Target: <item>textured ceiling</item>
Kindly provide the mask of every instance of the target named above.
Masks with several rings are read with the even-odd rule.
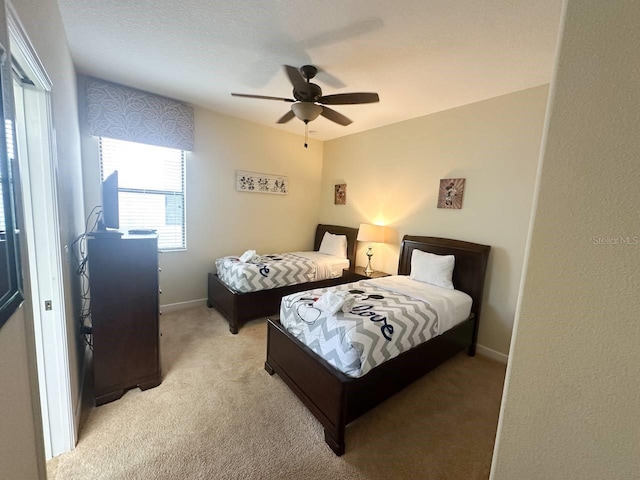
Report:
[[[334,106],[334,108],[354,121],[349,127],[340,126],[320,117],[309,125],[313,138],[327,140],[547,83],[551,78],[562,0],[315,0],[249,0],[231,1],[209,0],[102,0],[58,0],[75,65],[80,72],[185,101],[219,112],[302,135],[305,126],[297,118],[282,126],[275,123],[291,106],[283,102],[232,97],[231,92],[291,97],[292,88],[281,65],[314,64],[321,70],[315,80],[327,94],[375,90],[380,96],[380,104]]]

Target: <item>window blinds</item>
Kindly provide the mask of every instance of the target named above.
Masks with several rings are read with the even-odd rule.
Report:
[[[3,193],[2,178],[2,174],[0,171],[0,232],[4,232],[6,229],[5,225],[4,208]]]
[[[103,179],[117,169],[118,173],[120,230],[125,231],[130,229],[151,228],[157,230],[159,237],[159,248],[163,250],[177,250],[186,248],[185,216],[185,153],[179,150],[123,141],[102,137],[100,143],[101,175]]]
[[[7,163],[10,164],[13,160],[15,155],[14,148],[14,142],[13,127],[11,119],[5,119],[5,130],[7,150]],[[6,230],[4,211],[3,180],[2,172],[0,169],[0,231],[3,232]]]

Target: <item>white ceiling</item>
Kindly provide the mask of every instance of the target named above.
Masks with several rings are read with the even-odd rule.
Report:
[[[354,121],[345,128],[320,117],[309,125],[313,138],[327,140],[547,83],[551,78],[562,0],[268,0],[58,0],[73,58],[79,72],[182,100],[219,112],[302,135],[305,127],[297,118],[282,126],[275,123],[291,106],[277,101],[231,97],[231,91],[290,98],[293,91],[281,65],[315,64],[321,71],[314,81],[323,88],[323,94],[378,91],[381,103],[332,107]]]

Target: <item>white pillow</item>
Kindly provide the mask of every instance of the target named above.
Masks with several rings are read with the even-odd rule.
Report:
[[[346,235],[334,235],[329,232],[325,232],[319,249],[319,253],[335,256],[343,258],[347,258],[347,240]]]
[[[411,261],[411,269],[410,278],[418,281],[427,283],[449,289],[454,289],[452,281],[452,276],[455,263],[455,259],[454,255],[438,255],[413,249]]]

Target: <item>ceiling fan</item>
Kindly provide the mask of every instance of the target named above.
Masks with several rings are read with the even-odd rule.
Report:
[[[352,120],[325,105],[331,105],[363,104],[379,102],[379,97],[377,93],[369,92],[347,93],[328,95],[323,95],[320,86],[310,82],[319,71],[314,65],[305,65],[298,69],[292,66],[284,65],[285,72],[293,86],[293,98],[276,97],[259,95],[232,93],[233,96],[281,101],[292,103],[291,109],[276,122],[282,125],[295,117],[307,124],[321,115],[329,120],[344,126],[351,124]]]

